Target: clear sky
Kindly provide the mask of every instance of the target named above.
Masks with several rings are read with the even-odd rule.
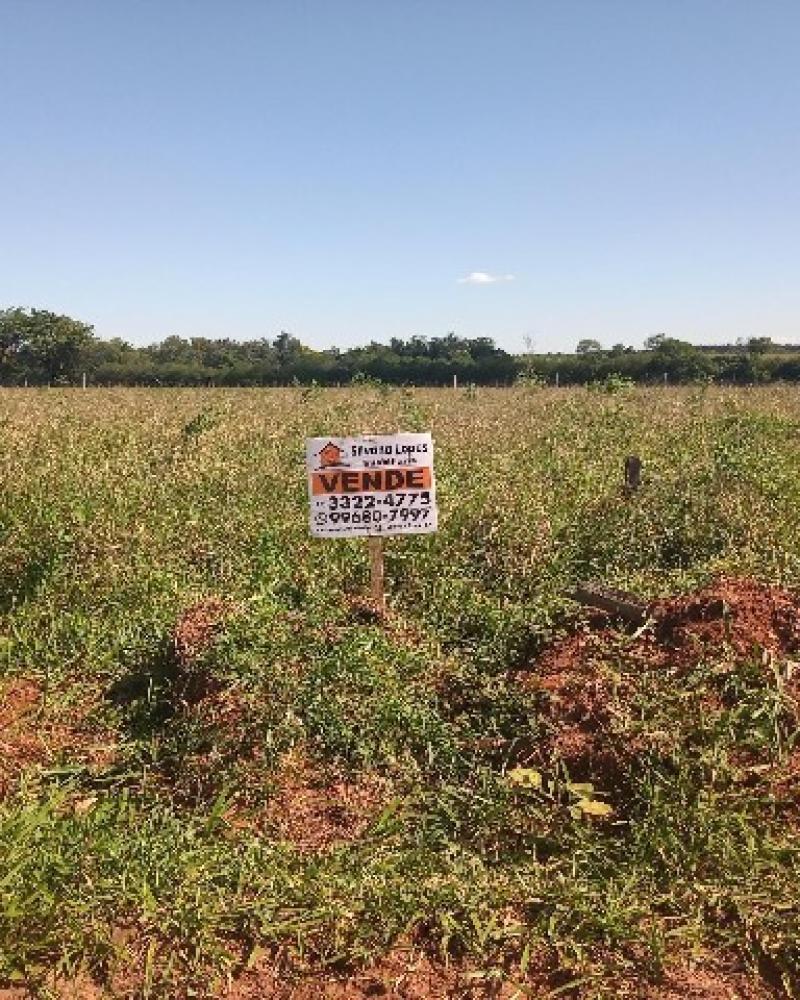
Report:
[[[50,308],[94,323],[98,334],[146,343],[170,334],[252,338],[289,331],[311,346],[347,345],[416,334],[490,335],[509,350],[520,350],[529,336],[538,350],[572,349],[581,336],[636,344],[655,331],[705,343],[758,335],[800,341],[800,1],[791,0],[172,0],[0,0],[0,304]]]

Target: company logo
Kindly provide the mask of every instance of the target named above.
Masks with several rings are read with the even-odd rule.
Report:
[[[343,461],[344,455],[344,451],[332,442],[328,442],[318,453],[319,465],[321,469],[340,467],[348,465]]]

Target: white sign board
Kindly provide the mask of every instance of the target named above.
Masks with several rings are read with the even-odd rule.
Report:
[[[306,453],[310,504],[310,527],[312,535],[324,537],[384,536],[435,532],[438,527],[433,462],[433,443],[430,433],[400,433],[398,434],[339,438],[327,437],[307,439]]]

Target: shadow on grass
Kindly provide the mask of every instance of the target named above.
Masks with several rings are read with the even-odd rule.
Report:
[[[145,658],[126,674],[116,680],[107,691],[107,699],[123,711],[123,724],[129,738],[136,742],[148,740],[160,732],[169,721],[181,710],[181,691],[186,685],[171,640],[165,639]]]
[[[213,725],[196,717],[191,709],[208,696],[219,691],[221,685],[198,665],[185,662],[178,653],[172,637],[166,637],[152,652],[112,685],[107,692],[107,698],[121,710],[121,728],[127,742],[124,755],[125,766],[133,770],[153,770],[174,801],[193,807],[214,798],[219,792],[218,774],[199,763],[210,753],[219,739]]]

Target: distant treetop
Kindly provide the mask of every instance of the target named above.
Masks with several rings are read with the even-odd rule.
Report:
[[[517,357],[498,347],[490,336],[462,337],[451,331],[442,336],[413,335],[346,349],[313,350],[285,329],[275,337],[241,341],[229,337],[218,338],[167,336],[159,342],[138,348],[119,338],[100,340],[89,324],[45,310],[16,308],[0,309],[0,385],[80,384],[85,373],[89,385],[205,386],[264,386],[297,384],[344,385],[352,382],[428,386],[452,385],[454,375],[460,385],[508,385],[522,379],[526,386],[587,384],[618,376],[635,382],[676,383],[714,380],[743,383],[775,380],[800,381],[800,347],[774,344],[768,336],[750,337],[746,342],[719,346],[697,346],[659,332],[646,338],[644,351],[616,343],[608,350],[596,339],[579,339],[574,354],[533,354],[533,343],[527,338],[527,352]]]

